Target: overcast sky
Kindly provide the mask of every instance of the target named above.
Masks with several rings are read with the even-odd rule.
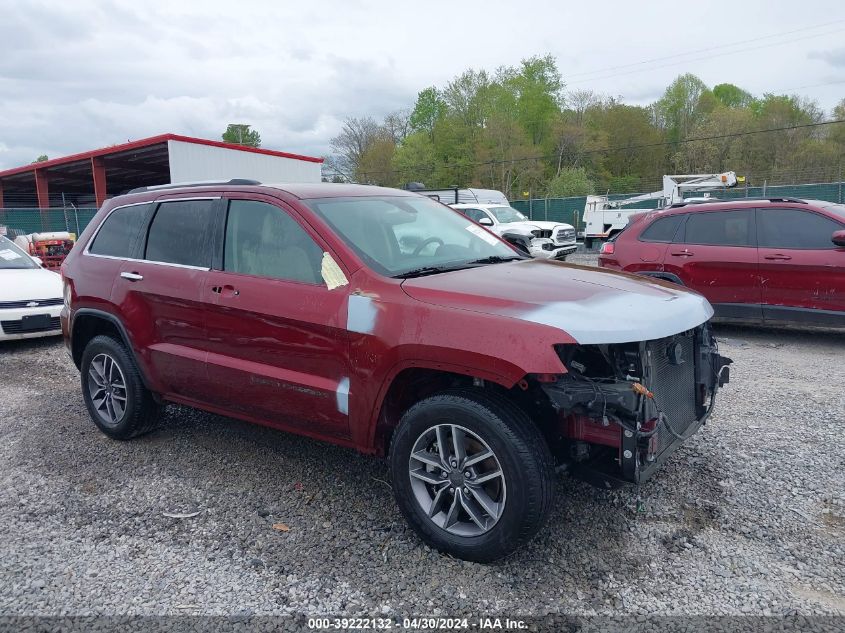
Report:
[[[207,0],[200,2],[148,0],[127,2],[0,0],[0,169],[26,164],[45,152],[52,158],[167,132],[218,139],[228,122],[250,123],[261,132],[264,147],[322,156],[346,116],[381,115],[413,104],[418,91],[429,85],[441,86],[464,69],[516,65],[524,56],[553,54],[569,89],[592,89],[639,105],[655,100],[678,73],[694,72],[709,85],[730,81],[752,92],[796,92],[813,97],[828,112],[845,94],[845,2],[841,0],[758,0],[750,2],[612,1],[571,2],[532,0],[509,1],[429,0],[425,2],[325,0],[308,2]]]

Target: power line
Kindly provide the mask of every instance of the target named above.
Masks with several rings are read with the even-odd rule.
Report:
[[[691,59],[677,61],[655,66],[651,66],[644,68],[639,68],[623,72],[608,74],[597,77],[591,77],[568,82],[568,84],[576,84],[601,80],[655,70],[663,68],[712,59],[718,57],[730,55],[767,48],[774,46],[778,46],[841,32],[845,29],[841,28],[827,32],[809,35],[789,40],[785,40],[757,46],[714,54]]]
[[[653,58],[637,62],[575,73],[570,74],[570,77],[578,77],[586,75],[601,74],[611,71],[639,66],[669,59],[674,59],[700,53],[732,47],[782,36],[796,33],[830,26],[838,23],[845,22],[845,18],[816,25],[744,40],[737,41],[732,43],[708,47],[693,50],[681,53]]]
[[[685,144],[695,142],[748,136],[760,134],[812,128],[836,124],[845,123],[845,119],[834,120],[756,130],[750,130],[741,132],[689,138],[676,141],[662,141],[658,142],[580,151],[579,155],[628,151],[658,147]],[[556,158],[558,153],[527,157],[456,164],[449,165],[444,163],[443,168],[464,168],[513,163]],[[359,175],[363,177],[400,173],[427,168],[433,168],[437,165],[426,163],[407,166],[401,169],[363,172]]]

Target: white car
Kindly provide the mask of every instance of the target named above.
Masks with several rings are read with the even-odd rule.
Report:
[[[63,287],[60,275],[41,267],[39,260],[29,255],[4,236],[0,236],[0,341],[57,335],[61,335],[60,314],[63,303]]]
[[[534,257],[538,258],[563,260],[577,249],[576,232],[573,226],[568,224],[548,221],[533,221],[512,207],[499,204],[481,204],[462,203],[449,205],[467,217],[487,227],[501,237],[507,232],[530,233],[531,237],[529,247],[530,254]]]

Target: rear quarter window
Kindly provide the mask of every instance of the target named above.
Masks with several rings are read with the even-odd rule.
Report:
[[[93,254],[123,258],[129,258],[134,256],[134,249],[141,227],[145,222],[152,204],[141,204],[115,209],[109,214],[96,234],[88,252]]]
[[[659,218],[653,222],[643,231],[639,238],[641,241],[654,242],[663,242],[668,243],[672,242],[685,216],[679,214],[666,217]]]

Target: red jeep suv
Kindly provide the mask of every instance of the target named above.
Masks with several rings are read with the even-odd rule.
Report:
[[[845,206],[822,201],[787,198],[768,198],[674,205],[666,209],[632,216],[627,226],[615,239],[603,244],[599,258],[600,267],[647,275],[684,285],[703,294],[713,305],[717,317],[732,320],[779,323],[800,323],[827,326],[845,326]]]
[[[409,523],[428,544],[468,560],[489,561],[507,554],[537,532],[552,503],[556,465],[603,485],[643,481],[709,417],[730,361],[719,355],[708,324],[713,309],[698,293],[634,276],[525,257],[495,235],[444,205],[414,193],[374,187],[330,184],[262,185],[248,180],[227,183],[146,188],[106,202],[63,264],[64,300],[62,326],[70,354],[81,373],[81,393],[94,423],[111,438],[128,439],[153,429],[166,402],[179,403],[389,457],[396,502]]]

